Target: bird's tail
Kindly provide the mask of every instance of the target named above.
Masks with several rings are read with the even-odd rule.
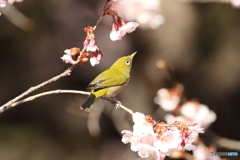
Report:
[[[95,95],[91,93],[87,100],[86,101],[81,107],[80,105],[80,109],[84,110],[85,111],[90,112],[93,104],[96,98],[96,96]]]

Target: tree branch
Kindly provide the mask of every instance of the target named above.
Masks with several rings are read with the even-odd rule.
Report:
[[[0,107],[0,113],[2,113],[9,109],[10,109],[16,106],[26,102],[32,101],[40,97],[42,97],[48,95],[55,94],[66,93],[77,94],[86,95],[90,95],[90,92],[81,91],[73,90],[62,90],[58,89],[58,90],[49,91],[37,94],[26,98],[18,101],[16,101],[9,105],[4,105]],[[121,104],[117,104],[114,102],[113,102],[111,98],[105,97],[103,98],[101,98],[108,101],[114,104],[118,107],[121,108],[131,114],[133,114],[133,111],[129,109]],[[29,91],[31,89],[30,87]],[[15,100],[17,98],[16,96]],[[32,88],[34,89],[33,86]]]
[[[46,85],[58,80],[59,79],[66,76],[70,76],[72,71],[73,71],[73,69],[78,65],[76,64],[73,65],[62,73],[57,76],[54,77],[36,86],[29,88],[29,89],[18,96],[6,103],[0,107],[0,113],[4,112],[6,110],[10,107],[10,109],[12,105],[20,99],[26,96],[32,92]],[[1,108],[7,108],[5,109],[1,110],[3,109]]]
[[[23,100],[19,100],[21,99],[29,94],[34,91],[35,91],[44,86],[60,79],[61,78],[68,76],[70,76],[73,70],[77,67],[81,60],[81,58],[83,54],[86,50],[86,46],[84,46],[79,55],[75,64],[74,64],[62,73],[40,84],[36,86],[29,88],[29,89],[18,96],[4,104],[5,105],[0,106],[0,113],[1,113],[17,105],[25,102],[24,100],[30,101],[27,99],[30,98],[35,98],[34,96],[29,97]],[[103,10],[95,26],[94,27],[94,31],[97,28],[104,15],[103,16],[104,10],[107,6],[107,4],[109,1],[110,0],[106,0],[106,2],[104,6]],[[52,94],[57,94],[55,93],[49,93]],[[49,92],[45,92],[43,93],[47,93]],[[39,97],[35,97],[37,98]],[[41,98],[41,95],[40,96]]]

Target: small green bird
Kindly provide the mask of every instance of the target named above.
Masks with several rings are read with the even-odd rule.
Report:
[[[80,108],[86,111],[91,111],[92,106],[96,98],[103,97],[108,97],[115,101],[114,96],[123,90],[126,86],[130,78],[130,74],[132,63],[133,58],[137,52],[134,52],[132,55],[119,58],[109,69],[101,73],[88,85],[87,90],[91,90],[91,93],[87,100]]]

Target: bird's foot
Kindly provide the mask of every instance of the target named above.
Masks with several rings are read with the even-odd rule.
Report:
[[[122,108],[120,106],[123,104],[119,101],[117,99],[116,102],[116,109]]]
[[[106,97],[104,96],[100,98],[104,99],[110,102],[111,102],[111,103],[116,105],[116,109],[120,108],[120,107],[122,104],[120,101],[113,97]]]

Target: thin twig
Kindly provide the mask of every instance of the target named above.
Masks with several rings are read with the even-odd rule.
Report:
[[[7,108],[20,99],[26,96],[32,92],[39,89],[40,88],[55,81],[57,81],[57,80],[66,76],[70,76],[72,71],[73,71],[73,69],[78,65],[76,64],[73,65],[62,73],[42,83],[36,86],[29,88],[29,89],[18,96],[6,103],[0,107],[1,108]],[[0,109],[0,113],[2,113],[2,110]]]
[[[55,91],[42,92],[44,93],[37,94],[33,96],[31,96],[22,100],[16,102],[16,100],[14,103],[7,105],[1,106],[0,109],[0,113],[2,113],[7,110],[23,103],[27,102],[32,101],[40,97],[52,94],[65,93],[72,93],[79,94],[88,95],[91,93],[82,91],[66,90],[53,90]],[[15,100],[17,98],[16,96]]]
[[[119,107],[126,111],[130,114],[132,115],[133,113],[133,111],[126,107],[121,104],[117,107]]]
[[[29,89],[18,96],[4,104],[5,105],[0,106],[0,113],[5,112],[3,111],[10,109],[13,104],[17,103],[17,101],[21,102],[22,101],[18,101],[21,99],[34,91],[35,91],[44,86],[60,79],[61,78],[68,76],[70,76],[73,70],[77,67],[81,60],[82,55],[86,50],[86,46],[84,46],[84,47],[81,51],[75,64],[74,64],[62,73],[42,83],[33,87],[29,88]],[[103,17],[104,10],[103,11],[96,24],[94,27],[94,31],[98,26]],[[106,7],[109,0],[107,0],[105,4],[104,8],[105,10],[105,6]]]
[[[217,148],[224,148],[230,150],[240,151],[240,142],[239,140],[235,140],[223,137],[219,135],[218,135],[214,132],[210,130],[207,130],[205,135],[210,139],[214,141],[213,142],[219,147]]]
[[[48,95],[55,94],[66,93],[77,94],[86,95],[90,95],[90,92],[81,91],[73,90],[62,90],[58,89],[58,90],[49,91],[38,94],[28,97],[24,99],[11,104],[12,105],[5,106],[1,106],[0,109],[0,113],[2,113],[7,110],[12,108],[23,103],[29,102],[34,100],[40,97],[42,97]],[[118,107],[119,107],[131,114],[133,114],[133,111],[122,105],[118,105]],[[101,99],[104,99],[112,103],[111,100],[111,98],[105,97]]]
[[[105,9],[109,1],[108,0],[106,1],[101,14],[98,20],[93,28],[94,32],[102,19],[104,15]]]
[[[0,6],[0,10],[7,19],[16,26],[25,31],[29,31],[33,29],[35,26],[35,25],[34,21],[22,13],[18,10],[16,8],[14,5],[11,5],[7,3],[6,7],[2,8]]]

